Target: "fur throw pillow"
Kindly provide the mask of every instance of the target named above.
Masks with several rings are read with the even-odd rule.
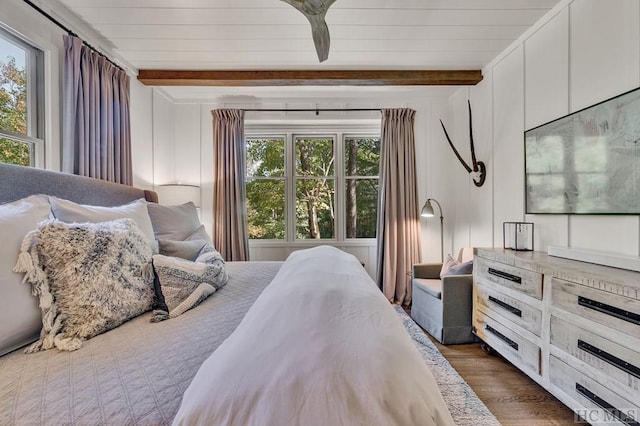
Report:
[[[30,233],[25,237],[15,269],[16,272],[25,272],[23,282],[31,283],[33,294],[39,297],[43,325],[39,340],[27,348],[26,352],[35,352],[55,347],[61,350],[75,350],[81,347],[82,341],[116,327],[126,321],[151,309],[153,301],[153,270],[151,264],[152,248],[148,240],[132,219],[127,218],[97,223],[65,223],[55,219],[42,222],[37,230]]]
[[[156,294],[152,322],[157,322],[178,316],[197,305],[227,283],[229,276],[226,270],[225,263],[221,255],[208,243],[201,251],[195,262],[175,257],[160,255],[153,256],[153,264],[156,276],[155,288]]]

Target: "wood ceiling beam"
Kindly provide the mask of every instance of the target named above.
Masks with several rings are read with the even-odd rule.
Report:
[[[475,85],[483,79],[481,70],[159,70],[143,69],[138,72],[138,80],[147,86],[338,86],[342,85],[355,86],[456,85]]]

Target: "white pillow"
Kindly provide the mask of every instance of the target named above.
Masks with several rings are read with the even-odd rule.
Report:
[[[110,221],[118,219],[127,218],[133,219],[151,245],[154,253],[158,253],[158,245],[155,239],[152,223],[147,208],[147,202],[143,199],[139,199],[125,205],[110,207],[83,205],[67,200],[55,197],[50,197],[51,209],[54,217],[59,220],[69,223],[82,223],[84,222],[93,223]]]
[[[37,228],[38,223],[50,217],[50,207],[47,197],[43,195],[35,195],[16,201],[0,205],[0,227],[2,238],[0,246],[0,291],[2,295],[0,299],[0,355],[9,352],[37,339],[42,325],[41,314],[38,304],[38,299],[32,295],[30,285],[22,283],[23,274],[13,272],[13,268],[16,263],[22,242],[26,234]]]

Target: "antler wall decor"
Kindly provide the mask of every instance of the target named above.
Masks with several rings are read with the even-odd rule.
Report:
[[[309,21],[311,25],[313,38],[319,61],[322,62],[328,58],[330,43],[330,37],[328,28],[325,20],[325,16],[329,8],[336,0],[281,0],[295,8],[303,14]]]
[[[440,122],[448,142],[456,156],[468,173],[474,172],[474,175],[472,179],[475,186],[480,187],[484,184],[486,177],[486,167],[483,161],[476,161],[472,127],[472,116],[470,102],[468,100],[469,120],[469,126],[470,144],[471,156],[473,168],[470,167],[462,158],[452,142],[441,119]]]

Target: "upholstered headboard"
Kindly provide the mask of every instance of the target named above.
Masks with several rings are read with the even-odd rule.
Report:
[[[29,167],[19,166],[0,163],[0,203],[11,202],[35,194],[44,194],[56,196],[82,204],[105,206],[113,206],[123,204],[144,197],[147,201],[158,202],[158,197],[156,192],[81,176]]]

